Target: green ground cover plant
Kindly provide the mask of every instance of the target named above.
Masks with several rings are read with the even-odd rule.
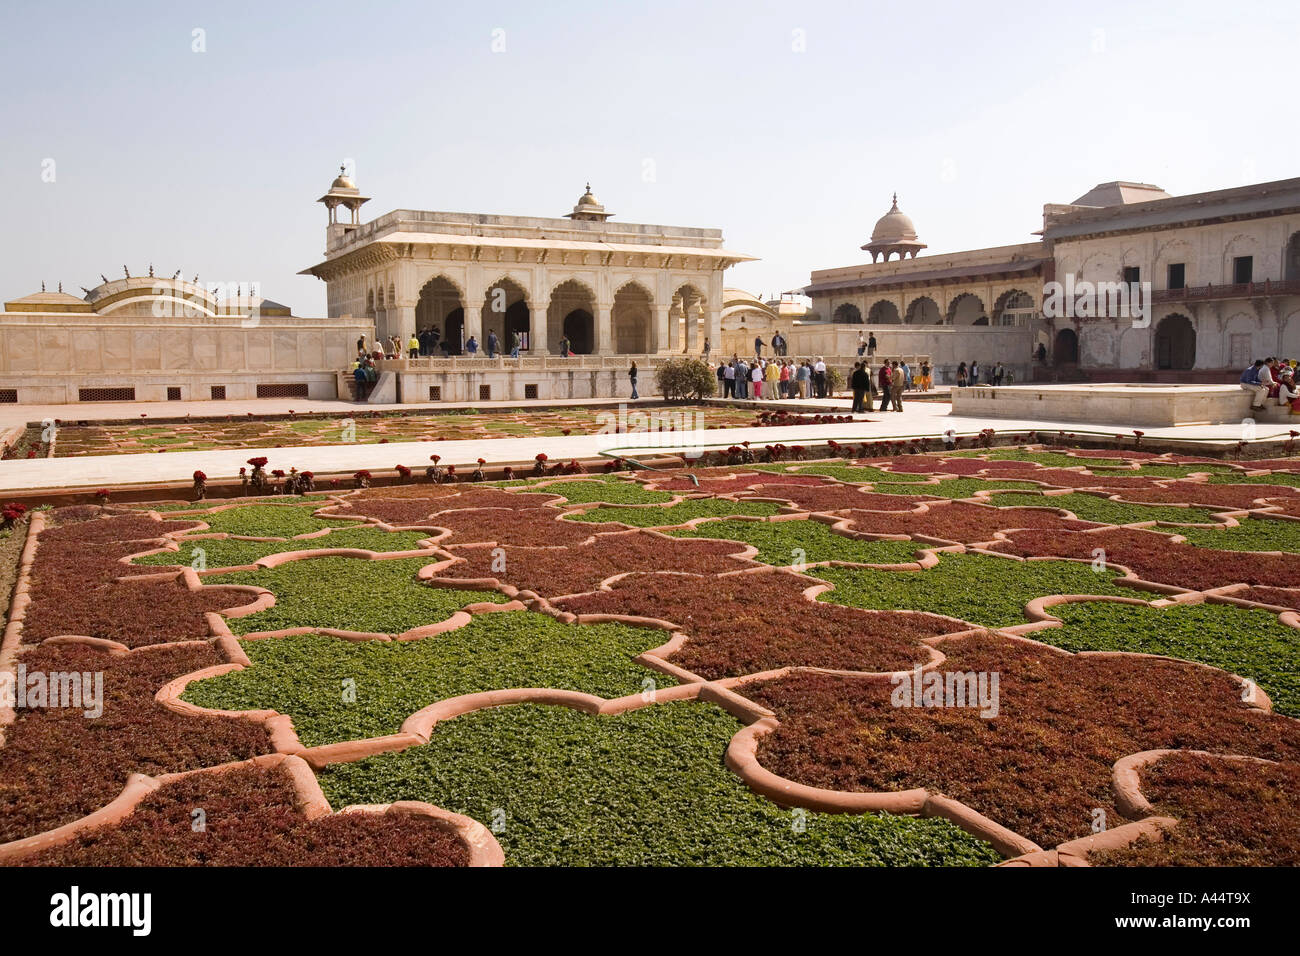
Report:
[[[1279,551],[1300,553],[1300,522],[1273,520],[1265,518],[1240,518],[1237,527],[1220,529],[1187,528],[1177,530],[1191,543],[1201,547],[1242,551]]]
[[[236,710],[269,708],[291,716],[300,739],[309,746],[396,733],[405,717],[432,703],[455,696],[501,688],[530,687],[575,690],[612,699],[676,684],[674,679],[633,662],[635,656],[662,644],[668,638],[664,631],[617,624],[570,625],[538,612],[518,611],[476,615],[468,625],[436,636],[408,642],[354,642],[316,635],[242,642],[253,667],[201,681],[187,689],[185,699],[200,706]],[[355,696],[340,692],[349,680]]]
[[[1117,650],[1169,656],[1212,665],[1256,682],[1269,696],[1277,712],[1300,717],[1300,631],[1281,624],[1273,613],[1220,604],[1176,605],[1158,609],[1104,602],[1083,602],[1055,606],[1052,611],[1065,625],[1034,633],[1033,638],[1069,650]]]
[[[567,515],[565,520],[595,523],[616,522],[634,527],[661,527],[678,525],[697,518],[723,518],[738,515],[768,517],[780,513],[780,505],[768,502],[737,501],[709,498],[689,499],[672,506],[640,508],[632,507],[599,507],[580,514]]]
[[[210,532],[222,532],[237,535],[287,538],[332,527],[346,527],[355,523],[336,519],[324,519],[312,517],[312,512],[326,505],[325,501],[305,506],[251,505],[216,511],[201,516],[201,520],[208,524]]]
[[[615,716],[590,715],[565,708],[522,705],[479,711],[437,724],[430,744],[324,769],[319,779],[332,804],[384,802],[401,799],[425,800],[493,826],[511,865],[986,865],[999,860],[992,848],[944,820],[879,815],[821,814],[782,808],[756,795],[722,763],[725,748],[740,726],[734,718],[710,704],[681,702],[655,705]]]
[[[297,627],[323,627],[394,634],[443,620],[469,603],[504,603],[507,599],[497,592],[436,588],[417,581],[418,569],[433,562],[427,557],[381,560],[323,557],[290,562],[271,569],[209,576],[205,584],[252,584],[268,588],[275,594],[276,604],[265,611],[228,621],[231,630],[237,634]]]
[[[1066,561],[1013,561],[977,554],[942,554],[936,567],[917,572],[851,568],[816,568],[809,573],[834,585],[834,590],[820,595],[818,600],[867,609],[908,609],[946,615],[986,627],[1003,627],[1027,623],[1022,609],[1032,599],[1051,594],[1090,594],[1138,596],[1137,592],[1112,583],[1120,573],[1112,570],[1095,572],[1089,563]]]
[[[1009,493],[992,496],[989,502],[998,507],[1047,507],[1064,509],[1073,513],[1082,520],[1113,524],[1125,524],[1147,521],[1161,521],[1181,523],[1215,523],[1213,512],[1205,508],[1134,504],[1114,501],[1094,495],[1077,492],[1058,496],[1048,496]]]

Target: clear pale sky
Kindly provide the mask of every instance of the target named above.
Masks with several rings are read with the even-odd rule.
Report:
[[[765,295],[806,284],[810,269],[853,264],[894,190],[932,253],[1031,240],[1045,202],[1069,202],[1100,181],[1150,181],[1178,194],[1300,176],[1295,70],[1300,43],[1300,5],[1293,2],[1059,3],[689,2],[447,3],[122,2],[6,4],[0,23],[0,170],[6,199],[0,300],[63,281],[67,292],[148,268],[221,282],[260,282],[262,293],[305,315],[324,314],[324,284],[295,272],[321,259],[326,211],[316,203],[345,159],[353,160],[368,220],[396,208],[558,216],[570,211],[586,181],[619,220],[723,228],[728,247],[762,258],[728,272],[727,283]],[[204,31],[205,52],[193,52],[195,29]]]

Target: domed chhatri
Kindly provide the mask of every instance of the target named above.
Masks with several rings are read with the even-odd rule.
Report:
[[[337,207],[342,206],[351,212],[351,226],[359,225],[359,210],[364,203],[369,201],[368,197],[362,197],[354,181],[347,173],[346,165],[340,165],[339,174],[333,181],[328,192],[317,201],[327,206],[330,226],[337,224]]]
[[[579,199],[572,212],[565,217],[577,221],[588,221],[603,222],[610,218],[613,214],[605,211],[605,207],[600,204],[592,192],[590,183],[587,183],[585,192]]]
[[[877,257],[883,255],[885,262],[895,252],[900,258],[915,257],[921,249],[926,248],[926,244],[919,241],[918,235],[910,218],[899,210],[896,192],[895,192],[890,210],[877,221],[869,243],[862,245],[862,249],[871,252],[873,262],[877,261]]]

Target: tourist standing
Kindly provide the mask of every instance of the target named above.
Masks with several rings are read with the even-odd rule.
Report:
[[[711,350],[711,340],[707,336],[704,340],[702,353],[703,359],[707,362],[709,358]]]
[[[796,382],[799,399],[806,399],[808,395],[808,385],[810,374],[810,366],[806,360],[801,362],[796,372]]]
[[[754,341],[755,355],[756,359],[760,360],[763,346],[763,342],[761,336],[756,336]]]
[[[365,366],[365,361],[358,361],[353,372],[356,401],[360,402],[365,400],[367,393],[367,384]]]
[[[854,369],[850,377],[850,385],[853,395],[852,412],[856,414],[865,411],[863,403],[870,386],[870,374],[866,369],[865,362],[860,361],[855,364]]]
[[[757,360],[752,367],[750,375],[753,385],[753,398],[761,401],[764,381],[764,373],[762,365]]]
[[[516,330],[511,334],[512,347],[510,356],[514,359],[520,358],[520,351],[522,343],[522,337],[520,331]]]
[[[499,342],[494,330],[489,330],[486,342],[486,354],[489,359],[494,358],[499,348]]]
[[[723,381],[723,394],[724,398],[735,398],[735,368],[734,363],[723,363],[720,367],[721,376]]]
[[[965,362],[961,362],[958,367],[956,383],[958,387],[966,387],[968,383],[968,376],[967,367]]]
[[[859,357],[863,356],[867,348],[867,342],[862,332],[859,332],[858,336],[857,353],[856,353]]]
[[[631,399],[635,400],[639,398],[637,390],[638,368],[634,359],[631,363],[628,373],[631,386]]]
[[[465,347],[467,353],[471,356],[475,356],[478,352],[479,346],[475,336],[471,335],[467,341]]]
[[[817,398],[827,398],[827,383],[826,366],[822,356],[818,356],[813,368],[813,374],[814,390]]]
[[[921,374],[919,382],[922,391],[925,392],[930,390],[932,383],[932,369],[928,360],[922,362],[920,369]]]
[[[889,363],[886,361],[882,363],[878,376],[878,382],[881,399],[878,411],[883,412],[889,409],[892,376]]]
[[[562,336],[559,345],[561,357],[570,357],[570,343],[567,336]]]
[[[891,373],[890,394],[893,410],[902,413],[902,400],[905,383],[903,370],[899,362],[895,361]]]
[[[993,383],[996,387],[1002,385],[1005,375],[1005,370],[1002,363],[998,362],[995,367],[993,373]]]
[[[418,337],[413,332],[408,342],[408,358],[415,359],[419,357],[420,353],[420,345]]]
[[[973,360],[970,364],[969,371],[969,384],[976,387],[979,383],[979,367],[978,362]]]
[[[877,342],[874,333],[870,333],[868,338],[867,349],[867,353],[868,357],[874,356],[877,349]]]

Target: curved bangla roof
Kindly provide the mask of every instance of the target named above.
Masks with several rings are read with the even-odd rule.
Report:
[[[41,292],[4,302],[5,312],[90,313],[103,314],[175,314],[167,309],[160,313],[156,310],[158,302],[168,302],[192,315],[218,315],[247,314],[256,310],[262,314],[287,316],[292,314],[288,306],[258,296],[241,294],[242,290],[231,290],[234,294],[220,295],[210,287],[180,278],[167,278],[155,276],[130,276],[120,279],[108,280],[89,290],[83,298],[64,292]]]

